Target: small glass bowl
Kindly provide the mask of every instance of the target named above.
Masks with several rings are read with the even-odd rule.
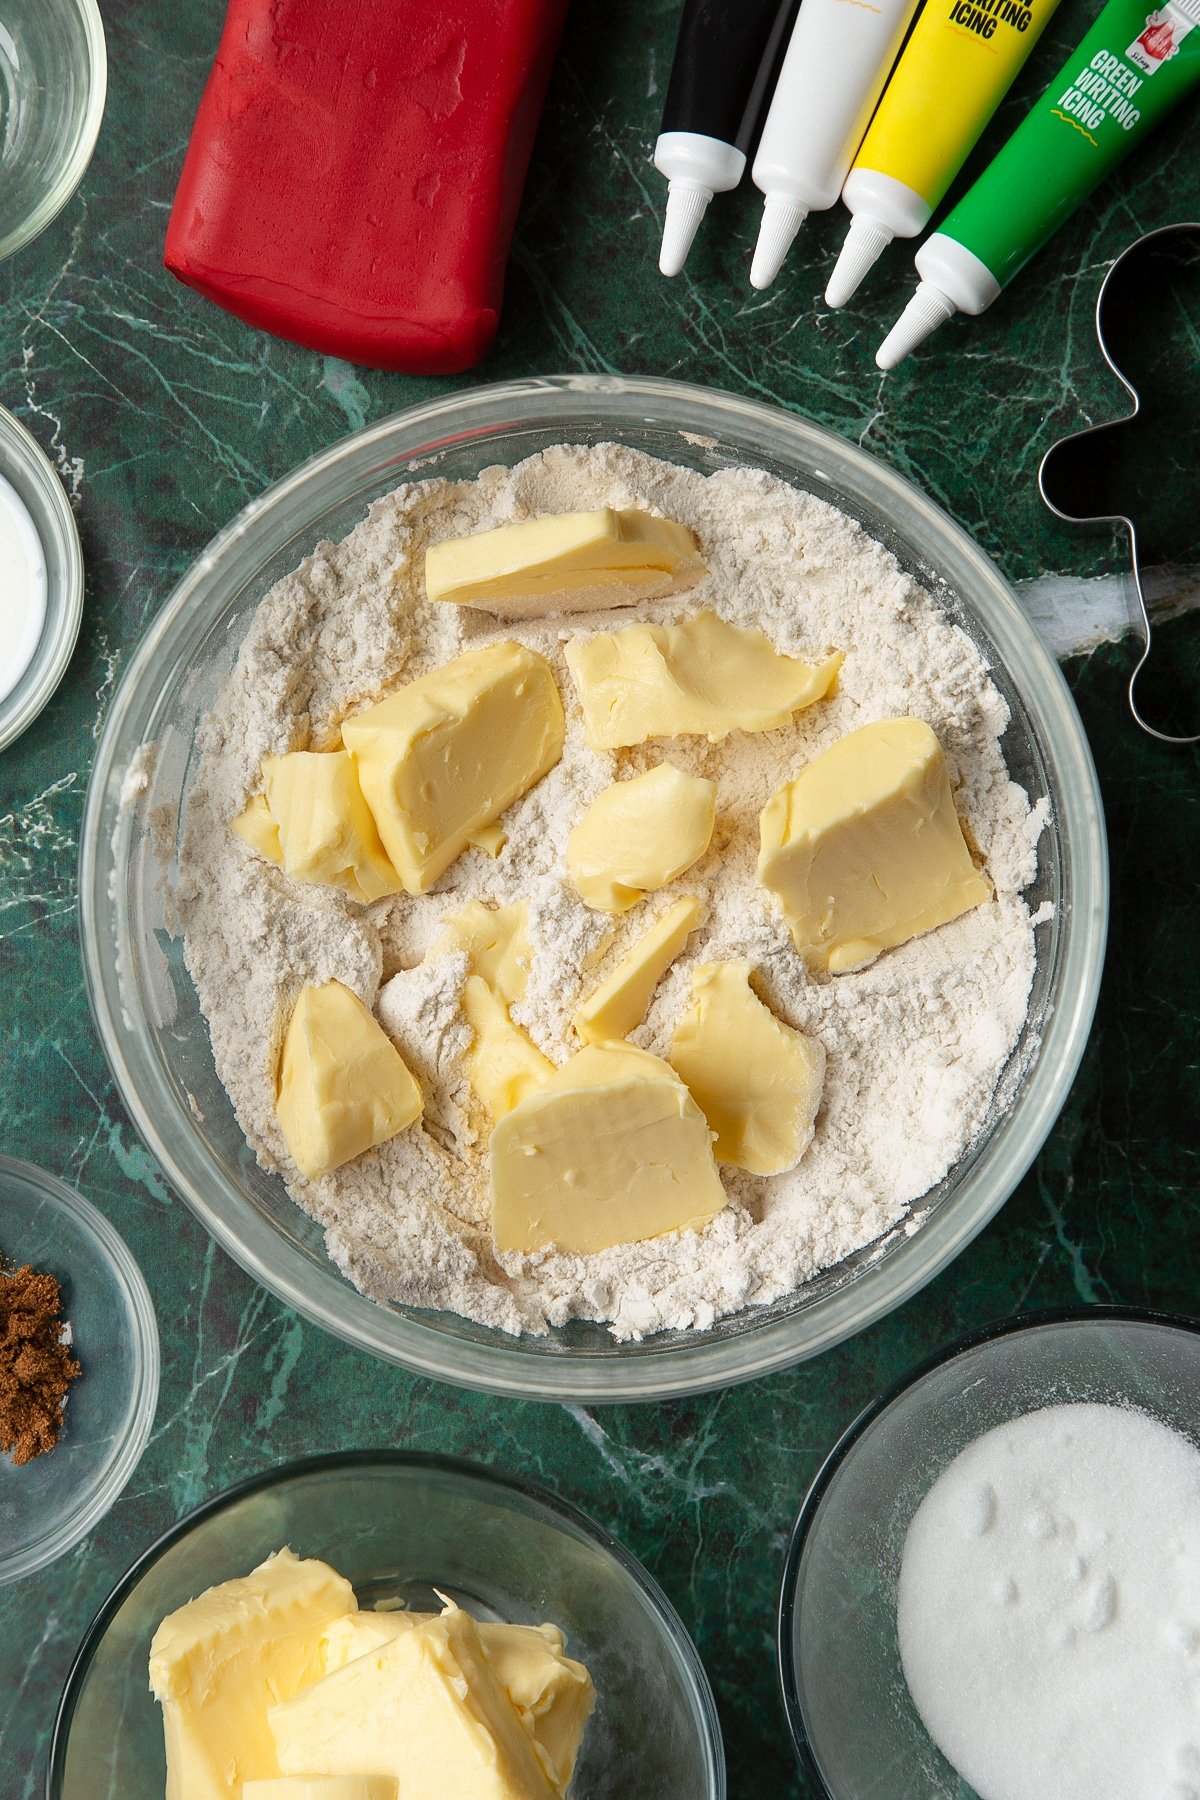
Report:
[[[48,702],[66,670],[77,639],[82,616],[84,593],[84,568],[77,526],[63,486],[33,436],[6,410],[0,406],[0,472],[26,507],[42,547],[46,573],[46,610],[40,634],[31,659],[16,682],[0,700],[0,751],[23,732]]]
[[[480,1619],[526,1624],[553,1622],[565,1633],[567,1651],[588,1667],[598,1694],[572,1785],[572,1800],[723,1800],[726,1791],[722,1742],[710,1685],[686,1630],[654,1580],[622,1546],[576,1509],[536,1488],[455,1459],[400,1452],[347,1452],[295,1462],[233,1488],[188,1515],[153,1545],[120,1582],[88,1631],[67,1681],[55,1726],[47,1787],[48,1800],[161,1800],[166,1779],[161,1718],[146,1681],[152,1635],[163,1616],[213,1584],[243,1574],[281,1546],[327,1561],[351,1581],[363,1608],[398,1598],[418,1610],[440,1610],[435,1590],[446,1592]]]
[[[1086,1043],[1099,987],[1107,923],[1107,852],[1099,790],[1083,728],[1061,673],[992,562],[939,508],[876,457],[795,415],[729,394],[661,379],[567,376],[483,386],[414,407],[346,438],[304,464],[242,510],[188,571],[128,662],[97,748],[80,839],[80,905],[85,974],[96,1024],[124,1103],[168,1178],[226,1250],[288,1305],[361,1348],[441,1380],[519,1397],[603,1402],[667,1398],[749,1379],[836,1345],[918,1290],[967,1245],[1013,1190],[1058,1116]],[[1002,746],[1011,776],[1050,812],[1027,902],[1041,917],[1028,1016],[977,1142],[893,1230],[770,1306],[749,1308],[710,1327],[618,1343],[604,1327],[582,1321],[519,1339],[455,1316],[375,1303],[356,1291],[325,1254],[321,1230],[255,1161],[214,1068],[208,1031],[168,908],[184,807],[196,767],[198,727],[230,673],[261,597],[324,538],[341,539],[377,498],[411,477],[465,481],[561,443],[615,442],[699,471],[761,468],[858,518],[978,645],[1011,712]]]
[[[76,190],[90,161],[103,115],[107,86],[107,61],[104,31],[96,0],[0,0],[0,262],[30,242],[55,218]]]
[[[30,1575],[67,1551],[96,1525],[124,1489],[144,1449],[154,1417],[159,1381],[159,1344],[154,1311],[144,1280],[121,1238],[95,1208],[53,1176],[29,1164],[0,1156],[0,1251],[9,1267],[28,1264],[56,1276],[62,1291],[62,1316],[70,1324],[72,1348],[83,1369],[68,1391],[62,1434],[55,1448],[18,1467],[0,1454],[0,1585]]]
[[[957,1455],[984,1432],[1041,1407],[1082,1401],[1124,1405],[1152,1415],[1200,1446],[1200,1320],[1118,1307],[1089,1307],[1022,1316],[973,1333],[909,1373],[854,1421],[828,1456],[805,1499],[788,1546],[779,1607],[778,1652],[784,1705],[799,1761],[814,1794],[825,1800],[978,1800],[934,1744],[911,1700],[901,1665],[896,1628],[897,1579],[908,1526],[926,1493]]]

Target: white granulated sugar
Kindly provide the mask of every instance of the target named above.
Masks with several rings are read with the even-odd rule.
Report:
[[[997,743],[1009,715],[974,646],[883,548],[840,512],[758,470],[704,475],[614,446],[556,448],[468,483],[415,482],[382,499],[341,545],[325,544],[265,597],[201,736],[199,769],[188,800],[177,907],[218,1070],[254,1151],[325,1228],[329,1253],[366,1294],[414,1306],[448,1309],[507,1331],[541,1331],[577,1317],[608,1321],[619,1338],[708,1324],[735,1309],[773,1301],[888,1230],[955,1163],[977,1134],[1025,1015],[1034,965],[1033,928],[1020,894],[1035,872],[1037,838],[1047,819],[1008,778]],[[713,957],[753,960],[762,993],[787,1022],[820,1039],[828,1054],[826,1085],[814,1143],[793,1172],[769,1179],[723,1169],[731,1204],[706,1228],[588,1256],[495,1257],[488,1224],[486,1124],[461,1075],[463,955],[422,960],[446,917],[470,900],[531,902],[532,979],[514,1014],[556,1062],[576,1049],[569,1022],[576,1005],[675,896],[700,894],[706,917],[656,995],[634,1042],[662,1054],[688,994],[691,967]],[[257,789],[263,754],[331,743],[345,714],[471,646],[507,637],[522,639],[552,661],[568,715],[562,762],[504,816],[509,841],[496,859],[472,849],[451,866],[433,894],[358,906],[330,890],[293,883],[234,837],[228,824]],[[755,872],[760,808],[802,762],[852,728],[887,715],[913,713],[930,722],[945,748],[963,817],[997,887],[997,901],[836,979],[807,973]],[[589,751],[562,650],[569,637],[647,618],[670,623],[704,606],[766,631],[780,650],[815,660],[834,647],[846,653],[838,692],[772,733],[664,740],[614,755]],[[633,609],[521,624],[425,600],[422,575],[426,544],[527,517],[606,505],[645,508],[692,526],[711,572],[691,594]],[[274,1080],[283,1025],[301,985],[337,978],[372,1006],[423,1084],[423,1122],[326,1178],[305,1182],[292,1165],[274,1114]],[[718,822],[710,852],[678,883],[616,922],[585,907],[565,879],[565,840],[586,806],[610,782],[665,760],[718,781]]]
[[[1197,1800],[1200,1795],[1200,1454],[1190,1441],[1157,1420],[1112,1404],[1078,1403],[1040,1409],[987,1432],[956,1457],[925,1496],[907,1532],[898,1582],[897,1630],[902,1666],[914,1702],[934,1741],[982,1800]]]

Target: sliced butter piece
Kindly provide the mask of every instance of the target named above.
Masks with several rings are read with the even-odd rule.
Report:
[[[866,725],[842,738],[805,767],[770,799],[760,819],[759,880],[779,898],[796,948],[815,965],[837,974],[866,965],[883,951],[953,919],[992,897],[991,884],[973,865],[955,809],[942,750],[932,727],[917,718],[893,718]]]
[[[282,1048],[277,1116],[294,1161],[304,1175],[315,1179],[391,1138],[419,1118],[423,1104],[421,1089],[395,1047],[358,996],[334,980],[322,986],[303,988],[293,1011]]]
[[[533,1252],[553,1245],[567,1252],[592,1253],[623,1243],[704,1225],[724,1206],[726,1197],[713,1159],[707,1122],[680,1079],[666,1062],[626,1044],[587,1045],[496,1125],[490,1140],[494,1235],[499,1250]]]
[[[675,1029],[669,1060],[701,1107],[715,1136],[715,1159],[760,1174],[777,1174],[794,1167],[811,1143],[823,1085],[826,1059],[824,1047],[778,1019],[750,989],[751,963],[739,961],[701,964],[692,972],[692,1002]]]
[[[473,975],[468,977],[463,994],[463,1009],[476,1037],[463,1059],[464,1072],[473,1091],[495,1120],[501,1119],[545,1083],[554,1072],[554,1065],[545,1057],[522,1027],[512,1020],[504,1003],[482,977]]]
[[[386,851],[408,893],[425,893],[480,831],[494,821],[556,764],[561,756],[565,728],[561,702],[550,666],[540,654],[507,640],[467,652],[342,723],[342,739],[355,761],[359,780]]]
[[[566,1656],[563,1635],[555,1625],[525,1626],[478,1622],[479,1638],[505,1691],[548,1760],[552,1777],[561,1791],[568,1787],[595,1695],[591,1679],[584,1665]],[[405,1611],[351,1613],[332,1622],[322,1637],[323,1668],[328,1674],[436,1616]]]
[[[326,1776],[288,1776],[244,1782],[241,1789],[241,1800],[397,1800],[398,1784],[393,1777],[362,1775],[330,1775]]]
[[[482,977],[500,1000],[509,1006],[523,998],[528,982],[532,952],[528,932],[529,906],[528,901],[519,901],[507,906],[492,907],[475,900],[444,920],[444,929],[428,951],[429,958],[461,950],[468,956],[471,973]]]
[[[282,866],[284,859],[279,837],[279,829],[270,811],[265,795],[257,794],[251,798],[243,812],[231,821],[231,829],[253,850],[278,866]]]
[[[652,993],[700,921],[701,907],[698,899],[690,895],[676,902],[642,935],[605,980],[593,991],[577,1010],[572,1021],[575,1032],[585,1044],[623,1039],[643,1021]]]
[[[360,787],[353,761],[345,750],[318,752],[299,751],[262,759],[266,807],[276,824],[284,871],[294,879],[341,888],[363,904],[401,891],[402,884],[386,853]]]
[[[719,741],[735,729],[756,733],[788,725],[794,713],[832,692],[843,657],[839,652],[814,666],[781,654],[761,631],[736,627],[709,610],[672,627],[642,624],[578,639],[567,645],[564,653],[582,705],[586,742],[597,750],[637,745],[652,737],[692,734]]]
[[[321,1633],[332,1620],[356,1607],[352,1586],[322,1561],[298,1558],[285,1548],[243,1577],[216,1585],[164,1618],[153,1637],[149,1662],[150,1687],[162,1706],[167,1762],[166,1800],[232,1800],[246,1781],[276,1776],[281,1772],[267,1718],[268,1705],[291,1698],[321,1678]]]
[[[708,849],[715,823],[716,784],[684,773],[665,762],[639,776],[612,784],[595,799],[569,835],[566,858],[570,878],[586,905],[618,915],[635,905],[647,892],[668,884],[694,864]]]
[[[500,1682],[471,1617],[454,1606],[350,1662],[286,1703],[271,1708],[268,1716],[282,1772],[308,1775],[325,1773],[391,1775],[406,1800],[560,1800],[538,1748]]]
[[[695,537],[685,526],[638,511],[603,508],[592,511],[546,516],[434,545],[426,551],[426,587],[430,599],[476,607],[504,618],[527,618],[627,605],[685,591],[706,572]]]

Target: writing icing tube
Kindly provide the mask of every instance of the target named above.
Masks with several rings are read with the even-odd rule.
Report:
[[[796,0],[685,0],[654,160],[669,184],[659,270],[669,277],[680,272],[712,195],[736,188],[744,171],[749,148],[761,116]]]
[[[876,354],[877,366],[890,370],[954,312],[981,314],[1096,186],[1200,81],[1200,0],[1171,0],[1155,11],[1143,0],[1109,0],[1092,29],[984,173],[915,256],[921,281],[912,300]]]
[[[751,269],[751,284],[759,290],[768,287],[777,275],[797,232],[809,212],[829,209],[836,201],[917,6],[917,0],[802,0],[753,164],[753,180],[767,198]]]
[[[845,182],[841,198],[854,217],[826,291],[826,304],[838,308],[847,302],[888,243],[895,237],[910,238],[921,232],[1028,57],[1060,0],[926,0]]]

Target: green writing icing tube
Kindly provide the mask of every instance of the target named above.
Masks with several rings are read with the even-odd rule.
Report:
[[[954,312],[980,314],[1122,158],[1200,81],[1200,0],[1171,0],[1156,10],[1148,10],[1147,0],[1109,0],[1080,46],[972,188],[915,256],[921,284],[876,355],[878,367],[892,369]]]

